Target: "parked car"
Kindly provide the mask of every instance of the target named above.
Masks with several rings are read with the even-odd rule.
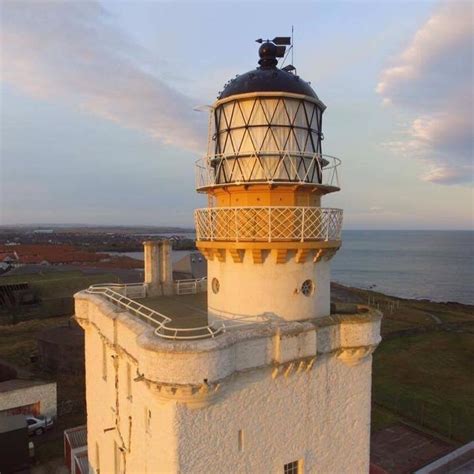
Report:
[[[40,416],[26,415],[26,419],[28,427],[28,432],[31,436],[31,434],[40,435],[53,426],[53,419],[50,417]]]

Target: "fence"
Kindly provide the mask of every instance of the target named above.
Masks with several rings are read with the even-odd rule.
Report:
[[[207,291],[207,276],[199,279],[190,279],[178,280],[174,282],[175,288],[176,295],[194,294]]]
[[[474,408],[466,406],[464,410],[452,410],[446,407],[446,403],[438,403],[417,398],[414,394],[405,392],[401,390],[396,392],[383,392],[374,387],[373,398],[373,403],[378,406],[385,408],[405,418],[454,440],[462,442],[466,442],[474,438]]]
[[[85,291],[91,294],[95,294],[104,298],[118,307],[127,311],[144,322],[155,328],[154,333],[158,336],[166,339],[189,340],[200,339],[209,337],[213,337],[225,331],[225,327],[223,324],[215,326],[208,325],[200,327],[186,328],[176,328],[172,327],[172,318],[165,315],[125,296],[115,289],[122,290],[124,285],[119,285],[119,289],[112,285],[97,285],[93,285]]]
[[[339,189],[339,181],[338,170],[341,160],[333,156],[310,152],[294,151],[280,151],[237,152],[224,154],[210,155],[196,161],[196,188],[201,191],[209,187],[225,184],[242,184],[254,182],[263,183],[293,183],[319,185]]]
[[[369,294],[367,298],[367,304],[380,310],[383,310],[392,314],[400,307],[400,300],[395,300],[379,298],[373,295]]]
[[[268,206],[264,207],[221,207],[197,209],[195,213],[196,234],[197,240],[218,241],[266,241],[271,242],[276,241],[341,240],[341,233],[343,212],[339,209],[312,207],[303,207]]]

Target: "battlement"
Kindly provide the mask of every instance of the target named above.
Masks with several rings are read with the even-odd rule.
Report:
[[[96,332],[114,352],[130,354],[137,363],[141,377],[146,383],[160,387],[161,397],[183,401],[183,393],[187,403],[202,403],[218,394],[230,377],[243,371],[268,369],[271,377],[287,376],[311,369],[322,357],[333,357],[350,366],[355,365],[371,354],[380,341],[380,311],[366,306],[358,306],[356,314],[335,314],[322,318],[304,321],[281,321],[277,319],[231,328],[212,338],[196,340],[170,340],[157,337],[153,326],[137,318],[130,312],[119,309],[110,302],[97,295],[81,292],[76,295],[76,319],[86,331]]]

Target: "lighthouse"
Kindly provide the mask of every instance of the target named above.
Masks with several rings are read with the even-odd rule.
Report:
[[[294,321],[326,316],[330,313],[330,260],[341,244],[342,210],[321,207],[322,196],[339,190],[338,173],[339,159],[322,153],[322,117],[326,107],[309,84],[297,75],[293,66],[278,68],[278,57],[282,56],[290,38],[279,37],[262,43],[259,50],[259,67],[228,81],[210,110],[208,155],[198,163],[197,191],[209,195],[208,208],[195,210],[197,245],[208,261],[208,313],[210,321],[281,319]]]
[[[282,65],[289,38],[279,37],[260,43],[258,67],[231,80],[223,88],[210,110],[208,151],[197,164],[197,190],[208,195],[208,207],[195,210],[197,245],[208,261],[207,312],[204,293],[180,295],[180,287],[200,291],[206,280],[173,282],[168,242],[145,241],[145,281],[141,284],[96,285],[75,295],[75,318],[85,331],[87,422],[87,455],[91,472],[115,473],[224,474],[244,473],[321,474],[369,473],[372,354],[380,341],[380,311],[365,305],[330,305],[330,262],[341,243],[342,210],[321,207],[325,195],[339,190],[338,171],[340,160],[323,153],[322,119],[325,106],[311,86],[296,74],[295,67]]]

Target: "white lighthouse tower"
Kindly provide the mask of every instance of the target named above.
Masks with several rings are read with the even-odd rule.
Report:
[[[210,319],[255,319],[272,317],[287,320],[302,320],[326,316],[330,313],[330,259],[339,248],[341,240],[342,209],[321,208],[321,199],[325,194],[339,190],[337,170],[340,161],[336,158],[322,154],[322,117],[325,106],[308,83],[294,73],[294,67],[279,69],[277,57],[283,54],[288,38],[275,38],[274,42],[266,41],[259,47],[260,67],[239,76],[227,83],[211,110],[208,155],[199,166],[198,191],[208,193],[210,206],[195,212],[198,247],[208,259],[208,306]]]
[[[248,473],[310,474],[356,474],[369,472],[372,353],[380,340],[380,312],[362,304],[341,308],[330,304],[330,260],[341,244],[342,210],[321,208],[322,196],[339,189],[337,173],[338,159],[322,154],[322,115],[325,107],[309,84],[296,75],[293,67],[277,68],[289,38],[276,38],[261,44],[259,67],[228,82],[211,109],[208,154],[198,165],[198,190],[210,196],[208,208],[195,210],[197,245],[208,260],[207,318],[202,308],[203,294],[180,296],[172,277],[167,243],[146,242],[146,276],[144,285],[100,285],[76,294],[76,318],[85,331],[88,460],[91,473],[241,474]]]

